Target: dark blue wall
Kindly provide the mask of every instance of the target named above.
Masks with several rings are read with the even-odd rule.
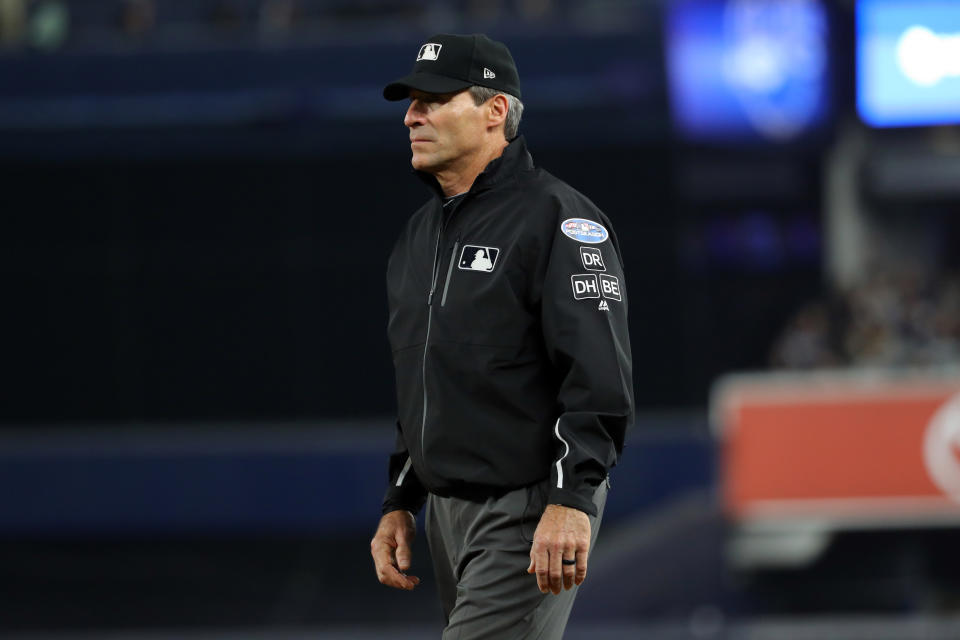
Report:
[[[63,430],[5,435],[0,439],[0,486],[7,487],[0,515],[0,538],[85,538],[284,535],[291,536],[367,535],[375,528],[386,480],[386,460],[393,443],[392,425],[384,422],[299,425],[228,426],[204,425],[114,429]],[[686,491],[711,487],[715,481],[714,448],[701,417],[693,415],[667,421],[646,418],[632,431],[622,463],[611,474],[612,488],[605,517],[606,524],[649,510]]]

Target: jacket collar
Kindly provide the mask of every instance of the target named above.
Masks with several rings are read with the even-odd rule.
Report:
[[[490,188],[497,184],[506,180],[515,178],[517,173],[532,170],[534,166],[532,157],[527,148],[524,137],[520,135],[513,139],[505,148],[501,155],[490,162],[486,167],[477,177],[467,193],[476,193]],[[438,182],[433,175],[423,171],[413,171],[431,190],[439,199],[443,199],[444,195]]]

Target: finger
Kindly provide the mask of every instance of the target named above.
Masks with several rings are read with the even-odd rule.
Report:
[[[578,548],[576,559],[577,563],[575,567],[575,584],[580,585],[585,580],[587,572],[589,549],[589,545],[583,545]]]
[[[563,546],[554,546],[550,548],[549,569],[549,586],[552,593],[559,594],[562,588],[562,568]]]
[[[409,590],[419,584],[419,579],[415,576],[406,576],[397,568],[394,557],[394,549],[389,543],[375,539],[371,545],[371,551],[378,579],[382,584],[396,588]]]
[[[397,545],[395,553],[397,566],[400,571],[406,571],[410,569],[411,565],[412,552],[409,543],[403,535],[397,535]]]
[[[530,562],[527,568],[526,573],[530,574],[534,573],[535,563],[535,562],[532,550],[531,551],[530,558]]]
[[[378,577],[383,585],[405,590],[411,590],[420,583],[420,579],[416,576],[408,576],[398,571],[396,567],[389,563],[378,572]]]
[[[536,548],[534,561],[535,565],[534,569],[536,574],[538,587],[543,594],[549,592],[549,578],[548,574],[549,568],[549,556],[545,547],[542,545]]]
[[[371,544],[371,554],[378,574],[382,571],[385,566],[394,564],[393,546],[379,539],[374,539]]]
[[[569,590],[574,586],[575,574],[577,566],[572,564],[562,564],[563,590]]]
[[[399,571],[397,573],[400,577],[401,588],[411,590],[415,587],[420,583],[420,578],[414,575],[409,575],[403,572]]]

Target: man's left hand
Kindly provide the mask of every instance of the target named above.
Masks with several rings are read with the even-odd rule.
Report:
[[[544,593],[559,594],[562,589],[569,589],[584,582],[587,571],[587,563],[591,534],[591,526],[587,514],[577,509],[553,504],[546,507],[537,527],[530,553],[531,561],[526,573],[535,573],[539,589]],[[562,564],[564,559],[570,560],[575,559],[576,564]]]

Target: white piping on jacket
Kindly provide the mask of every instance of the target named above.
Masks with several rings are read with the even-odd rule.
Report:
[[[563,488],[563,472],[561,464],[564,459],[566,458],[570,451],[570,447],[566,440],[560,435],[559,426],[560,419],[558,418],[556,422],[554,431],[557,438],[564,444],[566,448],[565,453],[556,462],[557,473],[558,477],[557,488]]]
[[[398,477],[396,484],[397,487],[401,486],[403,481],[411,466],[411,459],[408,455],[408,457],[405,464],[401,472]]]

